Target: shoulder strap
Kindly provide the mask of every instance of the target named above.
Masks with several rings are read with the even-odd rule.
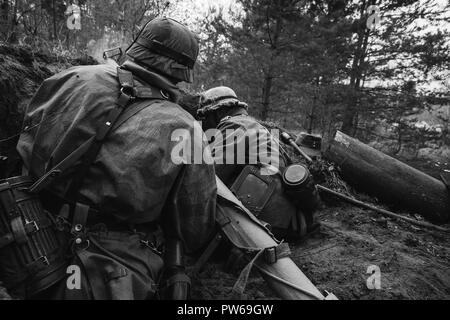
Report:
[[[133,104],[124,111],[116,122],[112,129],[112,131],[116,130],[119,127],[129,119],[144,109],[162,100],[158,99],[154,98],[156,99],[147,99]]]
[[[74,178],[73,178],[65,192],[65,198],[72,199],[75,203],[78,196],[78,192],[91,165],[95,160],[106,137],[113,127],[115,128],[120,116],[122,115],[127,107],[136,97],[136,88],[134,82],[133,74],[126,70],[117,67],[117,73],[119,82],[121,87],[119,96],[116,107],[111,110],[106,117],[106,119],[101,123],[96,135],[94,141],[83,157],[79,170]],[[146,107],[144,105],[141,110]]]
[[[76,197],[89,167],[97,156],[101,146],[108,133],[120,125],[132,116],[153,103],[147,100],[140,103],[133,104],[131,108],[127,108],[130,103],[136,98],[136,87],[135,87],[132,73],[117,67],[118,80],[121,86],[120,93],[117,104],[107,115],[100,125],[95,135],[86,141],[60,162],[49,170],[30,187],[30,192],[39,192],[50,185],[54,181],[56,177],[60,176],[68,169],[74,166],[81,159],[81,163],[80,170],[75,178],[71,182],[65,193],[67,195],[74,195],[70,198]],[[159,92],[153,95],[154,99],[159,99],[164,98]],[[147,93],[146,98],[150,98],[151,95]]]

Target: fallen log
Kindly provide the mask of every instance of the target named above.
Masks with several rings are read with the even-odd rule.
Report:
[[[344,179],[356,188],[390,203],[402,206],[412,212],[421,214],[427,219],[434,222],[445,222],[449,220],[450,212],[450,194],[443,182],[405,164],[365,144],[338,131],[324,153],[325,158],[337,164]]]
[[[327,194],[330,194],[336,197],[354,205],[360,207],[375,211],[383,215],[391,218],[403,220],[415,225],[431,229],[449,233],[450,229],[435,225],[424,221],[420,221],[409,218],[395,213],[375,206],[356,199],[352,198],[330,189],[320,185],[317,185],[318,190],[323,192]]]

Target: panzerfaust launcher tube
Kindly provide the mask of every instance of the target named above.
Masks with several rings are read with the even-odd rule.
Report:
[[[266,249],[276,248],[281,244],[273,236],[268,229],[264,227],[254,215],[248,210],[243,205],[223,183],[219,178],[216,178],[218,191],[218,201],[217,220],[223,232],[233,245],[245,251],[256,252]],[[290,258],[286,256],[281,257],[272,263],[268,263],[261,255],[255,262],[256,267],[261,273],[264,279],[280,298],[288,300],[314,300],[337,299],[332,293],[325,298],[321,293]]]

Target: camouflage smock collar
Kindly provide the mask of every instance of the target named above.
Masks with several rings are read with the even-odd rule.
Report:
[[[167,94],[171,101],[177,103],[180,98],[180,91],[178,87],[169,80],[163,76],[155,72],[150,71],[136,63],[128,60],[124,62],[120,67],[131,72],[140,80],[150,85],[161,89]]]

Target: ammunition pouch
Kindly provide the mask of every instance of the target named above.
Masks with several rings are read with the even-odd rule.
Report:
[[[31,178],[26,176],[19,176],[0,181],[0,278],[11,293],[22,297],[31,296],[53,285],[65,276],[67,263],[63,252],[64,248],[64,238],[58,229],[56,222],[52,215],[44,209],[37,195],[30,192],[28,188],[33,184]]]

